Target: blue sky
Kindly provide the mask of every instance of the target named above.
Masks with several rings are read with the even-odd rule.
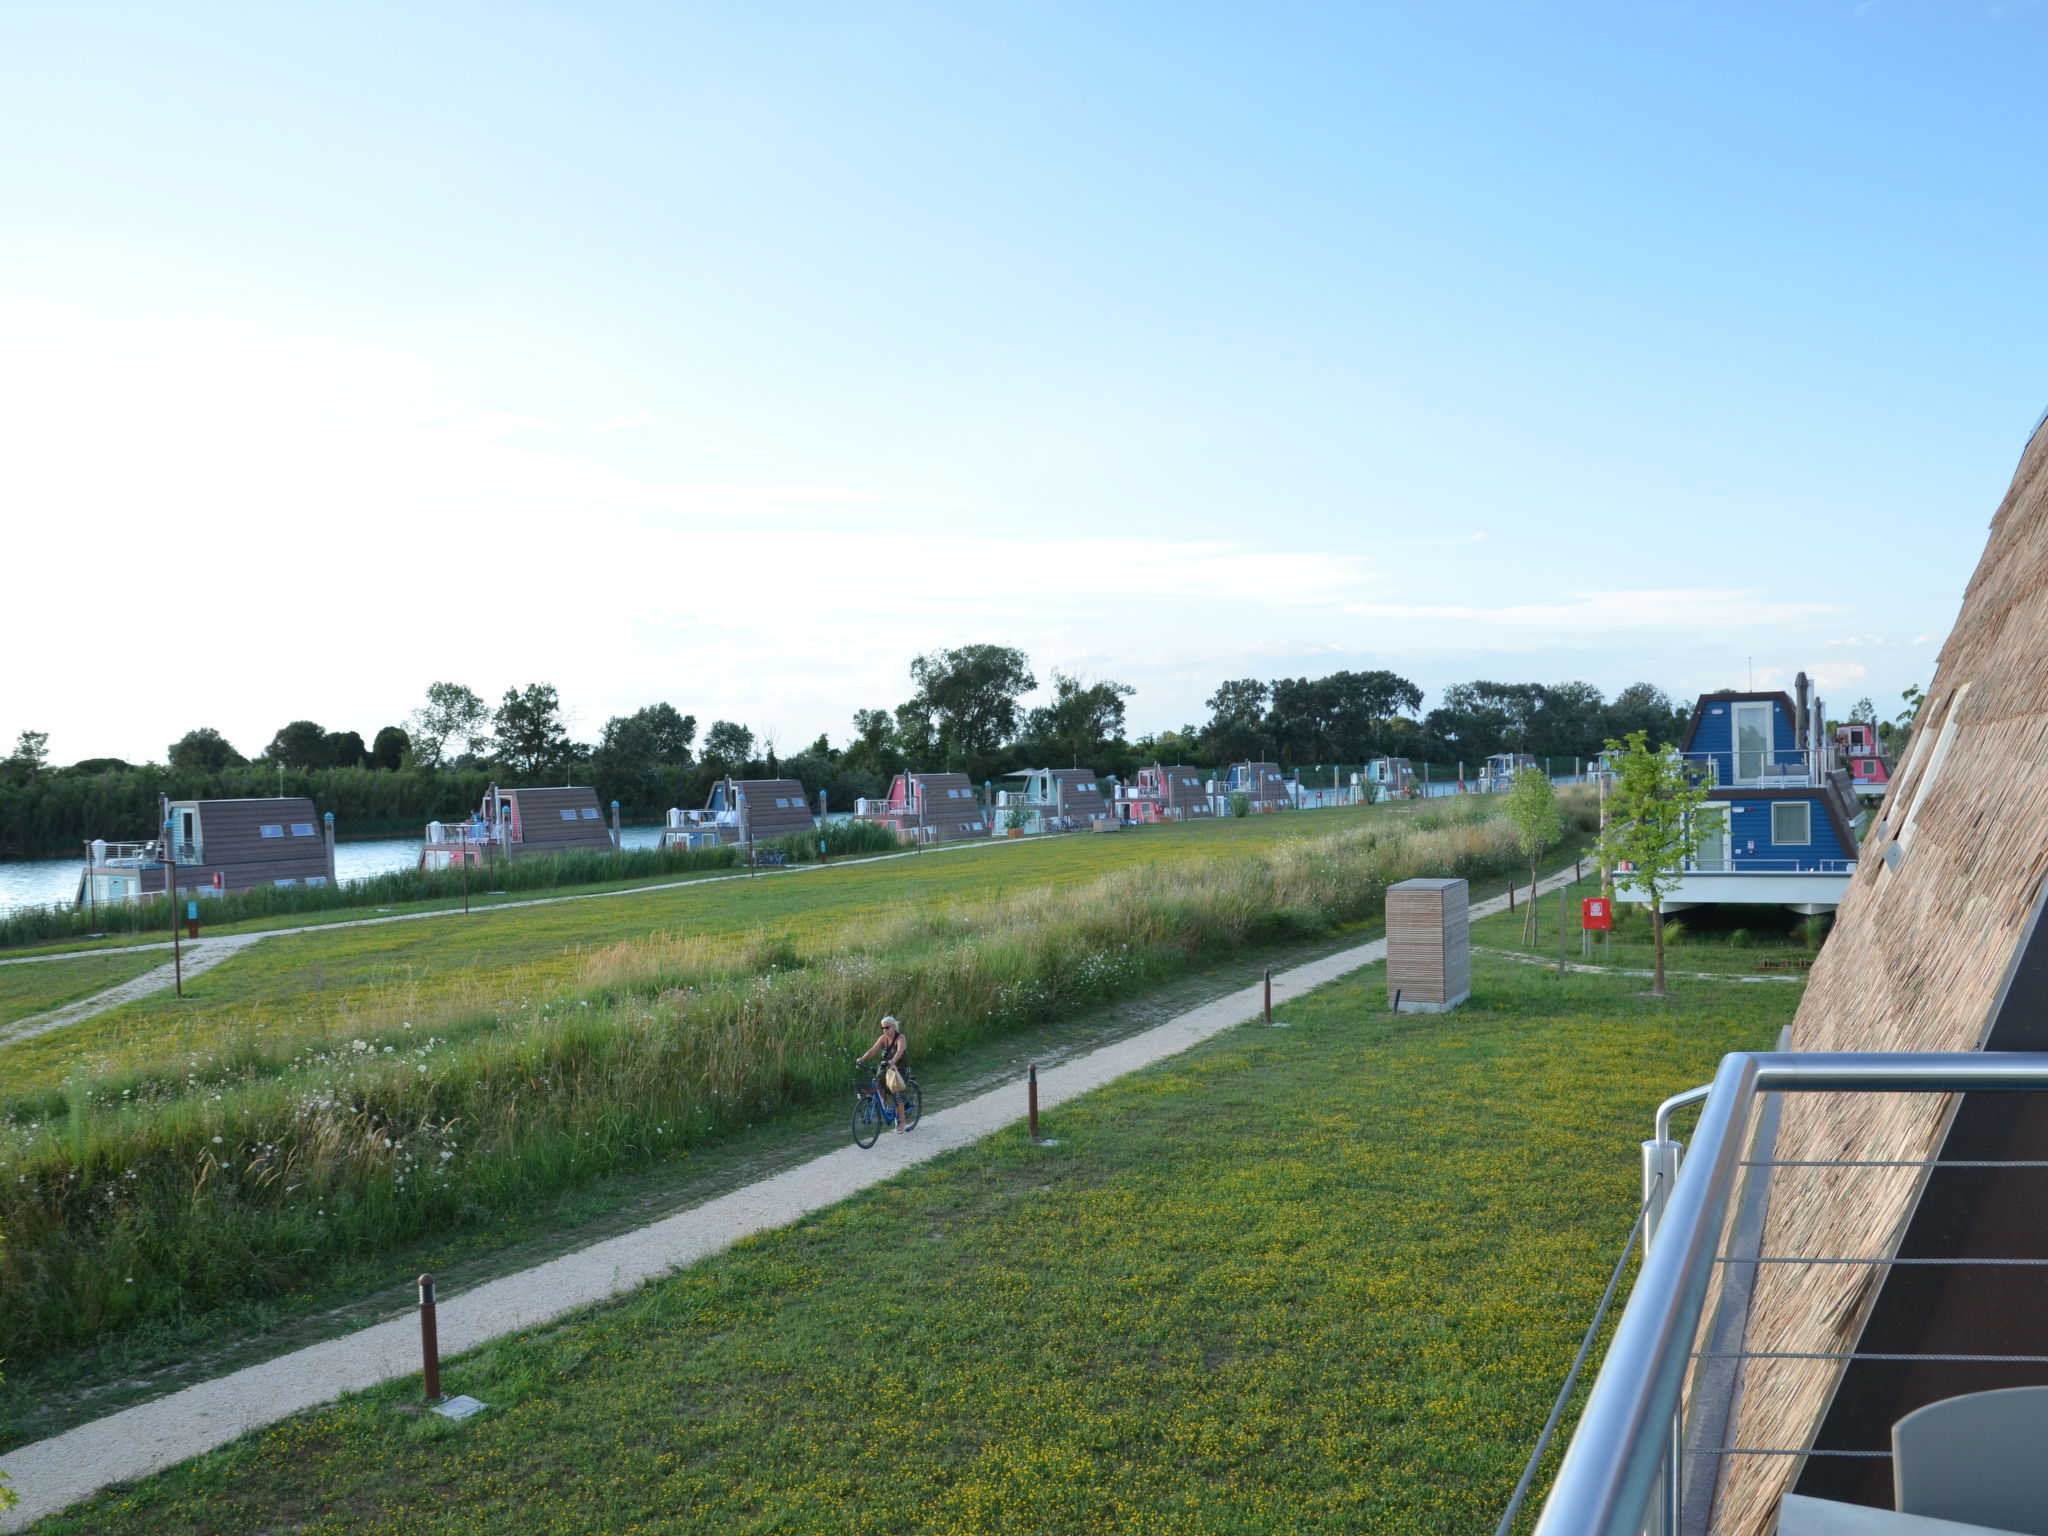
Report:
[[[1132,682],[1135,730],[1196,721],[1216,680],[1388,665],[1434,692],[1459,679],[1655,681],[1680,694],[1815,671],[1836,706],[1926,680],[2028,431],[2044,406],[2044,6],[1860,4],[1516,6],[5,6],[0,21],[0,472],[11,636],[41,662],[7,669],[0,733],[47,728],[55,757],[152,756],[184,728],[211,722],[251,752],[294,715],[371,733],[446,676],[490,694],[538,678],[559,685],[581,735],[651,699],[746,722],[789,748],[904,696],[912,653],[979,639],[1022,645],[1038,663]]]

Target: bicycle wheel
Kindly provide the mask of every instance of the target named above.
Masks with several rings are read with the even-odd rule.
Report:
[[[906,1129],[914,1129],[918,1123],[921,1113],[921,1086],[913,1075],[907,1078],[907,1090],[903,1097],[902,1121]]]
[[[879,1137],[883,1124],[882,1117],[875,1094],[864,1092],[857,1095],[852,1117],[852,1133],[855,1144],[864,1149],[872,1147]]]

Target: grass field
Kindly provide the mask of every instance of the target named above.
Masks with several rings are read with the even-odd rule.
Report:
[[[1667,917],[1666,966],[1676,976],[1684,973],[1800,975],[1816,954],[1827,919],[1811,920],[1774,905],[1729,905],[1692,910]],[[1525,938],[1526,899],[1516,912],[1498,914],[1473,925],[1472,942],[1476,945],[1519,951],[1555,962],[1561,920],[1568,962],[1649,971],[1655,959],[1648,912],[1638,904],[1616,901],[1616,928],[1608,934],[1592,932],[1590,950],[1582,953],[1581,899],[1600,895],[1597,873],[1589,859],[1584,865],[1585,877],[1565,890],[1561,912],[1558,893],[1546,893],[1540,904],[1538,935],[1532,946]]]
[[[1766,1045],[1795,1007],[1800,988],[1701,985],[1651,1007],[1630,978],[1545,975],[1480,956],[1472,1004],[1444,1018],[1388,1017],[1378,969],[1289,1005],[1290,1030],[1242,1029],[1059,1111],[1056,1149],[1007,1135],[929,1165],[791,1230],[764,1236],[598,1313],[490,1346],[448,1367],[445,1386],[493,1405],[464,1426],[420,1414],[412,1381],[304,1416],[38,1527],[50,1536],[294,1532],[787,1532],[1468,1532],[1491,1527],[1525,1456],[1635,1209],[1636,1149],[1659,1098],[1706,1079],[1721,1052]]]
[[[0,966],[0,1025],[11,1023],[91,995],[137,977],[165,963],[168,956],[151,951],[141,954],[112,954]]]
[[[0,1104],[0,1214],[0,1344],[18,1363],[65,1353],[143,1325],[175,1326],[212,1310],[302,1290],[335,1265],[398,1249],[426,1233],[486,1229],[564,1190],[665,1161],[844,1084],[848,1063],[885,1007],[910,1019],[923,1060],[1163,982],[1219,955],[1315,936],[1377,915],[1387,881],[1410,874],[1500,871],[1514,856],[1489,805],[1424,812],[1277,818],[1152,838],[1097,838],[913,859],[707,888],[498,913],[458,932],[439,922],[324,931],[269,943],[204,975],[184,1003],[158,997],[50,1037],[0,1050],[11,1092]],[[692,902],[682,932],[670,903]]]

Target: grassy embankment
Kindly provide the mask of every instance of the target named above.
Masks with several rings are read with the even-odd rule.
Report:
[[[577,890],[616,889],[735,870],[746,866],[745,849],[729,846],[701,849],[586,851],[532,857],[471,869],[401,870],[324,886],[261,886],[201,898],[201,913],[208,932],[236,932],[324,918],[341,920],[373,909],[478,904]],[[163,941],[168,935],[172,910],[160,898],[92,909],[65,904],[18,908],[0,915],[0,952],[77,944]],[[870,822],[835,823],[823,835],[826,857],[856,857],[900,851],[895,834]],[[817,862],[820,856],[820,835],[797,833],[759,843],[755,849],[793,863]]]
[[[230,1001],[202,1020],[183,1015],[194,1044],[168,1053],[149,1023],[183,1011],[160,998],[73,1030],[115,1049],[58,1077],[67,1046],[31,1040],[4,1053],[14,1094],[0,1105],[0,1230],[0,1350],[28,1361],[149,1324],[301,1286],[343,1258],[387,1250],[421,1234],[487,1225],[558,1190],[663,1159],[846,1083],[848,1061],[884,1008],[918,1022],[921,1059],[1157,983],[1212,955],[1377,916],[1387,882],[1419,873],[1483,873],[1512,863],[1504,827],[1477,805],[1342,824],[1339,820],[1279,818],[1260,844],[1245,833],[1141,842],[1093,879],[967,898],[970,854],[926,861],[954,899],[909,901],[900,861],[870,917],[851,896],[884,870],[755,882],[751,914],[739,885],[691,915],[725,920],[725,932],[662,933],[462,977],[431,967],[326,1007],[318,956],[360,953],[391,929],[305,935],[208,974]],[[646,922],[648,898],[497,915],[498,939],[520,933],[529,959],[549,924],[599,924],[601,906]],[[811,910],[780,933],[763,924],[771,904]],[[991,850],[979,873],[1027,873]],[[1147,847],[1184,856],[1132,862]]]
[[[490,1346],[449,1367],[444,1382],[493,1406],[460,1427],[418,1412],[415,1379],[297,1418],[40,1527],[49,1536],[225,1536],[254,1531],[464,1533],[502,1523],[539,1533],[738,1529],[786,1532],[1375,1532],[1443,1536],[1491,1528],[1522,1464],[1635,1210],[1636,1146],[1660,1097],[1706,1079],[1723,1051],[1768,1045],[1802,989],[1694,984],[1651,1006],[1632,977],[1545,974],[1481,954],[1471,1004],[1446,1018],[1390,1018],[1377,969],[1289,1005],[1289,1031],[1239,1030],[1059,1111],[1056,1149],[1007,1135],[926,1166],[792,1229],[754,1239],[614,1307]]]
[[[89,996],[135,978],[167,962],[168,957],[153,951],[140,954],[115,953],[14,965],[0,965],[0,1026]]]

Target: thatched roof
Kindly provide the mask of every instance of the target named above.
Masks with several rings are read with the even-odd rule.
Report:
[[[1792,1028],[1798,1050],[1964,1050],[1984,1048],[2048,875],[2048,751],[2048,434],[2036,434],[1998,511],[1900,769],[1893,780]],[[1893,1254],[1915,1217],[1924,1175],[1917,1168],[1779,1168],[1773,1170],[1763,1254],[1862,1257]],[[1933,1095],[1786,1095],[1774,1156],[1779,1160],[1933,1158],[1948,1135],[1956,1102]],[[1835,1355],[1853,1350],[1888,1281],[1877,1265],[1759,1266],[1744,1349]],[[1748,1360],[1727,1445],[1754,1447],[1810,1446],[1843,1373],[1840,1360]],[[1723,1536],[1763,1536],[1774,1528],[1778,1502],[1804,1470],[1795,1456],[1729,1457],[1712,1527]],[[2048,1209],[2048,1181],[2025,1186],[2037,1228]],[[1888,1414],[1917,1387],[1902,1373],[1879,1405]],[[1991,1385],[2018,1385],[2048,1377],[2007,1372]],[[1890,1480],[1887,1462],[1855,1474]]]

